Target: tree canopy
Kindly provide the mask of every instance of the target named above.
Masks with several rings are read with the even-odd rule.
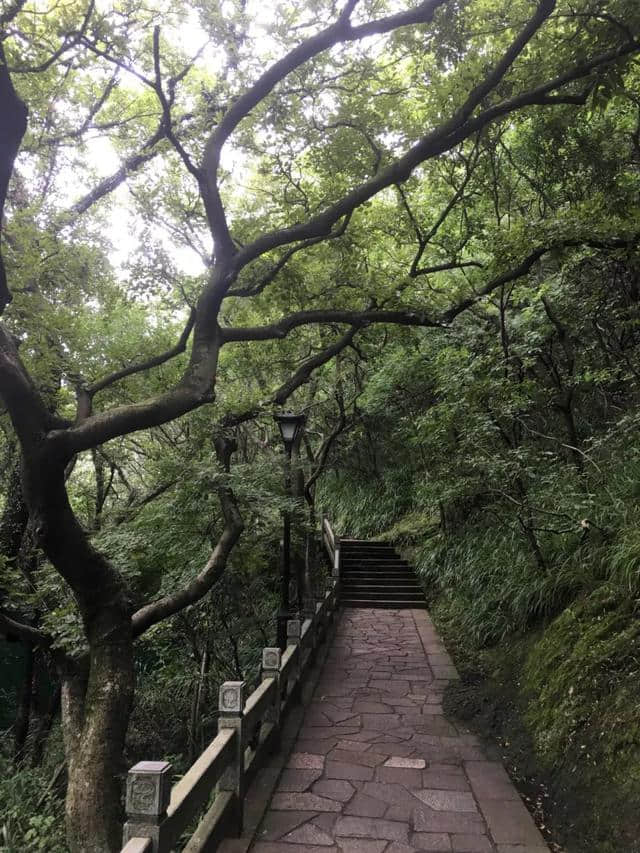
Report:
[[[168,641],[168,619],[179,621],[199,663],[213,655],[213,630],[227,631],[236,668],[242,666],[236,619],[265,632],[281,507],[271,414],[286,403],[309,414],[307,498],[330,468],[352,497],[375,473],[402,505],[345,504],[343,519],[369,533],[405,512],[438,513],[442,530],[453,529],[468,507],[510,505],[530,563],[546,578],[554,564],[541,522],[557,483],[536,504],[530,489],[544,490],[546,461],[576,471],[575,502],[560,526],[581,515],[589,532],[609,526],[594,519],[584,480],[599,463],[584,441],[603,442],[612,418],[622,424],[637,382],[637,288],[640,10],[635,0],[433,0],[405,4],[388,0],[260,4],[241,0],[133,4],[129,2],[12,0],[0,11],[0,311],[0,386],[4,487],[0,629],[50,661],[60,684],[67,769],[67,842],[71,850],[118,850],[121,817],[119,777],[134,695],[135,647],[161,657]],[[254,613],[224,572],[257,590],[266,610]],[[207,601],[208,630],[198,633],[188,615]],[[520,617],[517,609],[496,620],[495,632],[512,630]],[[414,490],[395,489],[410,458]]]

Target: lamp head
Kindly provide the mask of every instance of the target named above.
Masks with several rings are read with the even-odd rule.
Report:
[[[274,415],[274,418],[278,424],[284,445],[287,450],[293,446],[306,420],[305,414],[296,414],[289,412],[285,412]]]

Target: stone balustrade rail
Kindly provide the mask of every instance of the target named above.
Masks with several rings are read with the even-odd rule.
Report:
[[[261,684],[245,699],[246,681],[227,681],[219,689],[218,734],[179,781],[171,786],[172,766],[165,761],[141,761],[129,770],[126,789],[126,822],[124,826],[122,853],[169,853],[180,844],[183,853],[212,853],[223,838],[242,833],[244,797],[248,787],[269,754],[278,748],[283,721],[292,705],[298,701],[303,683],[316,658],[319,647],[327,645],[336,617],[339,599],[339,539],[333,532],[328,519],[323,517],[322,538],[333,569],[325,592],[317,598],[305,600],[304,618],[287,621],[287,648],[267,647],[262,650]],[[204,812],[195,830],[185,842],[184,837],[193,823]]]

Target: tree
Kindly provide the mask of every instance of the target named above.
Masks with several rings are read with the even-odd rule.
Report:
[[[68,765],[67,826],[71,850],[116,850],[120,839],[119,765],[133,696],[134,640],[151,627],[195,603],[213,587],[243,529],[231,490],[219,489],[226,526],[203,569],[186,587],[133,610],[121,573],[93,545],[70,505],[65,480],[76,456],[125,435],[166,424],[214,401],[226,347],[283,341],[294,331],[311,341],[312,352],[275,391],[270,387],[262,399],[284,401],[371,323],[442,328],[490,294],[528,274],[545,254],[586,240],[584,234],[552,235],[518,253],[477,260],[465,244],[444,246],[432,264],[425,259],[435,235],[465,190],[465,177],[452,173],[455,186],[439,220],[426,229],[412,207],[427,195],[431,164],[447,167],[457,155],[464,170],[473,171],[478,140],[522,111],[585,106],[606,86],[620,85],[622,70],[638,49],[638,10],[633,2],[579,3],[579,9],[550,0],[499,3],[428,0],[398,11],[395,4],[348,0],[338,12],[330,2],[295,10],[281,4],[275,9],[266,46],[258,50],[261,22],[239,4],[198,3],[193,8],[103,11],[76,3],[41,14],[18,0],[5,11],[0,74],[0,104],[7,119],[1,132],[0,200],[3,209],[15,158],[27,128],[25,99],[31,111],[31,163],[42,177],[32,195],[47,224],[43,230],[62,246],[80,218],[128,181],[149,228],[164,226],[207,260],[205,276],[172,288],[192,306],[177,343],[153,354],[140,353],[123,366],[84,359],[95,378],[77,374],[51,328],[36,342],[37,323],[12,310],[2,263],[0,301],[7,320],[0,330],[0,391],[22,451],[22,489],[39,546],[72,591],[84,628],[86,651],[79,659],[57,652]],[[396,287],[374,286],[376,246],[357,249],[391,192],[401,194],[404,213],[413,225],[418,247],[408,277],[451,272],[455,286],[428,306],[407,304]],[[83,147],[93,131],[109,135],[121,150],[122,165],[65,208],[52,188],[62,175],[55,156],[71,145],[72,157],[83,163]],[[211,49],[184,59],[172,38],[194,14],[218,53],[213,70]],[[147,373],[186,356],[181,374],[151,395],[144,393]],[[27,277],[18,237],[9,238],[9,279],[22,280],[22,289],[39,290]],[[3,615],[3,628],[39,646],[51,645],[44,631]],[[76,389],[75,413],[46,402],[53,369],[56,390]],[[148,163],[163,165],[146,187],[135,182]],[[367,259],[370,266],[341,270],[342,256]],[[318,324],[341,329],[329,340],[313,335]],[[171,263],[157,251],[153,260],[169,280]],[[226,190],[238,171],[250,190]],[[10,222],[19,221],[20,191],[15,189]],[[118,400],[116,388],[137,391],[134,400]],[[17,182],[27,185],[30,170],[18,168]],[[337,301],[325,294],[339,275]],[[480,271],[469,288],[464,275],[467,269]],[[295,292],[302,269],[312,280]],[[53,285],[46,300],[65,302]],[[251,157],[244,176],[238,158]]]

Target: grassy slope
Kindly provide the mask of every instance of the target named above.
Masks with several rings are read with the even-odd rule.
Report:
[[[542,824],[568,853],[638,853],[640,849],[640,684],[637,677],[640,625],[629,601],[620,601],[606,586],[573,603],[548,624],[502,640],[489,648],[479,649],[469,642],[469,636],[460,630],[452,600],[442,595],[433,609],[440,628],[461,669],[462,681],[448,696],[448,709],[485,735],[498,741],[507,763]]]
[[[568,853],[640,853],[640,625],[634,593],[586,568],[581,557],[582,583],[569,570],[563,577],[534,579],[527,584],[512,556],[509,577],[498,569],[505,544],[492,539],[493,558],[487,553],[481,532],[471,528],[456,546],[444,547],[438,536],[414,539],[410,552],[421,571],[437,623],[463,674],[462,684],[448,698],[449,708],[484,734],[497,740],[512,771],[542,824]],[[475,546],[477,563],[468,561],[469,546]],[[611,548],[601,543],[601,559]],[[467,562],[460,560],[466,550]]]
[[[397,542],[421,575],[434,617],[462,674],[462,683],[448,695],[448,710],[494,741],[555,850],[571,853],[640,853],[640,620],[638,614],[640,563],[640,521],[637,508],[637,478],[630,478],[628,450],[624,468],[633,493],[620,487],[614,495],[616,512],[607,515],[607,535],[592,531],[582,539],[579,533],[548,544],[549,570],[540,572],[522,540],[506,525],[489,524],[486,513],[468,516],[455,532],[443,537],[433,513],[388,502],[380,489],[363,514],[366,488],[351,494],[346,488],[333,493],[339,528],[355,535],[382,537]],[[368,528],[357,529],[363,517]]]

